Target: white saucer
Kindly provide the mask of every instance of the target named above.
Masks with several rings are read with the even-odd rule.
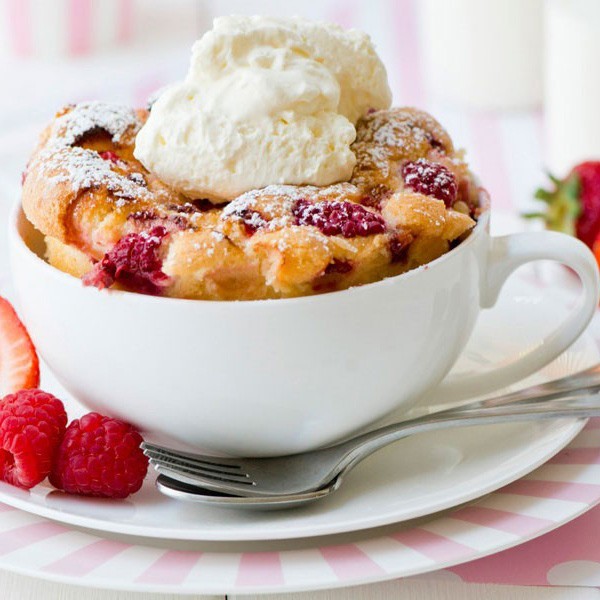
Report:
[[[497,489],[535,469],[571,441],[584,424],[573,420],[470,428],[418,436],[398,443],[376,454],[355,469],[338,492],[328,499],[304,508],[274,513],[245,512],[179,502],[162,496],[155,488],[152,473],[141,492],[126,501],[110,501],[67,496],[43,484],[28,492],[0,483],[0,501],[20,509],[64,523],[108,532],[145,537],[212,541],[289,539],[342,533],[381,526],[431,514],[471,500]],[[530,346],[563,317],[567,310],[562,301],[516,278],[505,290],[496,308],[484,313],[473,337],[455,371],[468,370],[502,357],[510,357]],[[553,379],[584,368],[598,360],[598,350],[590,338],[585,336],[571,349],[527,383]],[[84,410],[65,394],[47,370],[43,374],[43,387],[65,399],[70,416],[76,416]]]

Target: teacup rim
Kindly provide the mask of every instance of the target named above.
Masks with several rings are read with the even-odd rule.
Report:
[[[127,298],[129,302],[136,298],[143,303],[160,303],[169,304],[180,303],[204,305],[227,305],[242,306],[253,305],[257,306],[279,304],[313,303],[333,298],[338,298],[340,294],[364,293],[368,291],[395,284],[400,280],[404,281],[416,276],[449,260],[473,244],[487,230],[490,217],[490,209],[489,196],[486,190],[480,186],[479,191],[480,204],[485,208],[479,216],[476,224],[466,239],[446,253],[430,262],[400,274],[367,284],[315,295],[286,298],[263,299],[253,300],[209,300],[158,296],[154,296],[126,290],[116,290],[112,289],[102,290],[106,298]],[[84,294],[86,290],[99,292],[92,288],[86,288],[81,285],[81,280],[52,266],[30,247],[21,234],[19,222],[21,218],[25,219],[34,230],[34,225],[28,220],[23,209],[20,197],[14,204],[9,222],[9,245],[12,253],[17,245],[20,251],[25,253],[31,260],[57,280],[71,286],[79,284],[80,289]]]

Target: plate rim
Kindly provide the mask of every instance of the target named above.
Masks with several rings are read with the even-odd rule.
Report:
[[[6,562],[5,555],[0,556],[0,569],[39,579],[91,589],[115,590],[126,592],[176,594],[183,596],[235,594],[239,595],[312,592],[310,591],[337,589],[359,585],[368,585],[400,578],[417,576],[446,569],[488,557],[534,540],[567,524],[600,505],[600,493],[596,500],[572,512],[568,516],[530,533],[483,550],[473,549],[471,554],[454,559],[442,560],[411,569],[405,569],[399,561],[395,567],[378,575],[357,577],[356,580],[337,578],[325,582],[314,580],[307,584],[294,583],[288,584],[284,582],[277,585],[269,584],[255,584],[242,587],[232,584],[201,583],[184,587],[176,583],[140,583],[136,580],[108,580],[99,576],[86,577],[51,572],[42,568],[20,567]],[[105,539],[95,531],[83,530],[82,533],[90,538],[90,544]],[[143,550],[149,547],[143,544],[146,538],[133,538],[132,548]],[[393,527],[400,524],[393,524],[387,527],[391,530],[369,540],[376,541],[388,538],[394,533]],[[44,522],[49,519],[28,513],[28,516]],[[432,516],[431,523],[452,515]],[[464,522],[465,527],[477,529],[480,525]],[[314,546],[318,550],[327,547],[327,544]],[[228,556],[241,553],[223,552]],[[531,497],[532,502],[544,499]],[[249,554],[261,554],[264,552],[260,551]],[[322,536],[325,540],[331,536]]]

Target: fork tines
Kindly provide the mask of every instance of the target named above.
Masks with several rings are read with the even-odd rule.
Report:
[[[240,465],[234,464],[228,464],[216,457],[199,456],[184,452],[176,451],[145,442],[141,445],[145,455],[150,459],[150,463],[160,471],[165,470],[178,472],[213,480],[244,485],[254,485],[249,475],[242,470]]]

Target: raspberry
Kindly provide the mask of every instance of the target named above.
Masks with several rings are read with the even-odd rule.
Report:
[[[453,173],[442,164],[431,162],[421,158],[415,161],[408,162],[404,165],[402,174],[403,174],[405,185],[418,193],[429,195],[443,201],[448,208],[452,207],[457,198],[458,188],[457,182]]]
[[[225,214],[234,218],[243,224],[246,235],[251,236],[259,230],[267,225],[267,222],[264,218],[258,211],[254,210],[243,204],[234,204],[232,203]]]
[[[108,287],[116,281],[130,288],[140,292],[155,295],[160,293],[161,288],[168,284],[169,278],[162,270],[162,261],[159,255],[159,249],[163,239],[167,234],[166,228],[162,226],[156,226],[148,232],[134,233],[124,236],[83,279],[85,285],[92,285],[101,289]]]
[[[314,226],[321,230],[326,235],[341,235],[348,238],[359,236],[368,236],[385,232],[385,223],[382,217],[358,204],[346,201],[326,201],[313,204],[301,198],[295,204],[292,211],[296,219],[296,224]]]
[[[120,158],[119,157],[115,152],[111,151],[102,151],[104,152],[100,152],[100,156],[105,160],[107,160],[115,164],[119,163],[120,162]]]
[[[353,270],[353,265],[350,261],[334,259],[325,269],[325,274],[347,274]]]
[[[143,440],[140,434],[129,424],[95,413],[89,413],[69,425],[58,450],[56,460],[50,474],[50,481],[55,487],[68,493],[99,497],[124,498],[140,489],[147,472],[148,462],[140,447]]]
[[[246,209],[240,212],[240,217],[247,235],[251,236],[259,230],[267,225],[267,222],[258,211],[250,210],[251,209]]]
[[[391,263],[395,263],[403,261],[406,257],[408,248],[413,240],[413,236],[407,232],[402,231],[397,233],[397,235],[390,240],[389,245],[391,257]]]
[[[67,421],[66,413],[62,402],[50,394],[37,389],[21,391],[5,397],[0,406],[0,479],[18,487],[29,489],[43,481],[49,473],[59,445],[64,434]]]

